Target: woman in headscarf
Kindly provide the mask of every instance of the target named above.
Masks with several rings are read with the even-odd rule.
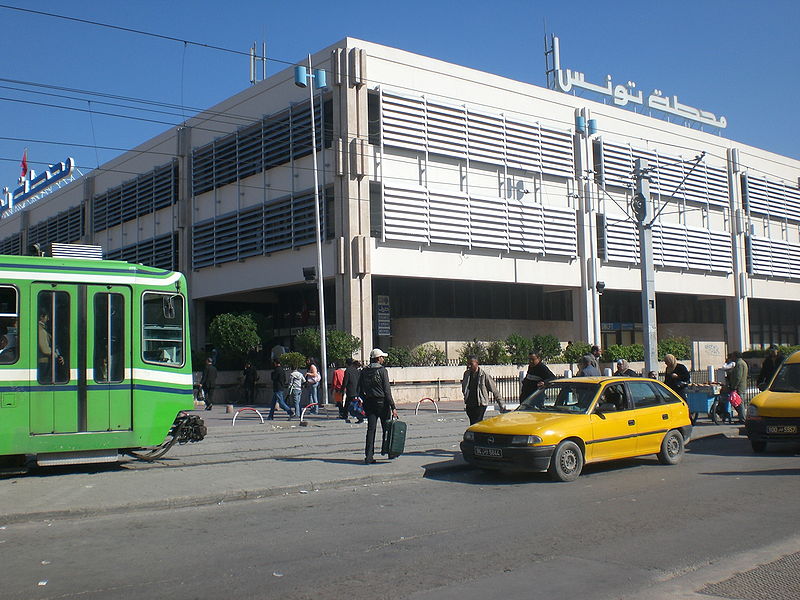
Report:
[[[683,365],[678,362],[674,355],[668,354],[663,358],[666,365],[665,376],[665,384],[685,400],[686,388],[690,383],[690,375],[688,369]]]
[[[616,370],[613,375],[619,377],[638,377],[638,374],[636,372],[629,368],[629,362],[623,359],[616,360]]]

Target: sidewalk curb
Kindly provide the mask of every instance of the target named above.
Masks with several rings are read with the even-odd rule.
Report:
[[[83,507],[60,510],[0,515],[0,525],[16,524],[48,520],[81,518],[139,512],[197,507],[274,497],[307,491],[317,491],[323,489],[334,489],[354,485],[362,485],[420,478],[429,473],[438,473],[455,472],[471,468],[467,462],[454,461],[450,464],[421,468],[422,473],[413,471],[390,474],[375,474],[356,477],[275,487],[230,491],[202,496],[189,496],[95,508]]]

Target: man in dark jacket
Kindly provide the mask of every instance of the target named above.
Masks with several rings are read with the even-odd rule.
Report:
[[[361,371],[358,384],[358,395],[362,400],[368,424],[366,438],[365,455],[364,464],[374,464],[374,442],[378,419],[381,423],[383,438],[387,433],[387,423],[390,416],[397,417],[397,412],[391,393],[388,370],[382,365],[388,355],[376,347],[370,354],[370,364]]]
[[[352,401],[358,397],[358,387],[361,368],[360,362],[352,359],[345,370],[344,378],[342,383],[345,394],[344,405],[345,403],[345,413],[347,416],[347,409]],[[345,421],[349,423],[350,419],[346,416]],[[364,419],[359,419],[360,423]]]
[[[520,402],[529,396],[538,389],[544,386],[546,382],[557,378],[548,367],[543,362],[541,356],[538,352],[531,352],[529,355],[529,365],[526,375],[522,381],[520,396]]]
[[[761,366],[761,369],[758,376],[757,383],[759,390],[765,390],[771,381],[775,373],[782,362],[777,346],[772,345],[769,349],[768,353]]]
[[[281,408],[287,412],[289,420],[294,416],[294,411],[285,403],[285,395],[288,384],[288,379],[286,371],[281,364],[280,359],[273,360],[273,370],[271,374],[273,393],[270,405],[270,411],[268,416],[268,420],[273,420],[276,403],[280,405]]]
[[[256,394],[256,383],[259,378],[259,376],[256,370],[252,365],[250,361],[246,361],[242,374],[243,380],[242,384],[244,393],[244,404],[250,404],[254,403]]]
[[[505,412],[505,406],[501,395],[492,377],[480,368],[477,357],[469,356],[467,368],[462,379],[462,391],[465,403],[465,409],[471,425],[483,420],[485,412],[489,403],[489,392],[492,393],[501,410]]]
[[[200,383],[204,393],[206,407],[205,409],[209,411],[213,408],[213,393],[215,388],[217,375],[217,369],[213,364],[213,360],[209,356],[206,360]]]

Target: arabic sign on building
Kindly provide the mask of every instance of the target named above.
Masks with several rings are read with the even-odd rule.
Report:
[[[610,98],[616,106],[637,105],[679,117],[686,120],[719,128],[725,128],[728,122],[724,116],[717,117],[713,113],[680,103],[676,95],[665,96],[660,89],[655,89],[646,98],[641,90],[636,90],[636,82],[630,81],[614,85],[612,76],[607,74],[605,84],[596,84],[585,81],[585,73],[561,68],[559,38],[551,35],[551,47],[546,52],[548,59],[548,86],[565,93],[569,93],[577,89],[587,90]]]
[[[377,317],[377,336],[391,336],[391,330],[390,301],[389,296],[383,295],[378,295],[376,299]]]
[[[51,191],[54,186],[59,186],[73,179],[72,175],[75,167],[73,158],[67,158],[66,161],[50,165],[44,172],[37,176],[33,170],[28,171],[24,178],[21,178],[19,187],[12,191],[5,187],[0,198],[0,208],[4,211],[2,216],[7,216],[22,208],[28,203],[37,200]]]

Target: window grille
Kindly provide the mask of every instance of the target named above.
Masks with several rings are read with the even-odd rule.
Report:
[[[310,103],[306,101],[292,106],[288,109],[267,116],[236,131],[192,150],[192,194],[196,196],[255,174],[311,154]],[[322,101],[315,97],[315,123],[318,151],[330,143],[331,135],[323,136],[323,122],[326,111],[330,117],[329,100]],[[331,127],[325,123],[326,132]]]
[[[420,96],[414,96],[383,90],[381,97],[382,142],[386,146],[397,147],[499,165],[567,178],[574,178],[574,154],[571,132],[554,129],[516,117],[474,109],[468,105],[453,105]]]
[[[195,224],[192,229],[192,268],[196,270],[206,267],[245,259],[250,257],[315,243],[316,235],[314,220],[314,196],[312,191],[308,190],[292,196],[288,196],[255,206],[221,215]],[[328,213],[332,208],[331,193],[320,192],[320,207],[323,231],[327,240],[332,237],[328,224],[333,222]]]
[[[177,233],[169,233],[134,244],[107,252],[105,258],[111,260],[119,260],[174,271],[178,270],[179,241]]]
[[[78,243],[85,234],[85,227],[83,211],[84,206],[80,205],[61,212],[57,215],[35,225],[30,226],[28,232],[28,245],[38,243],[43,248],[50,243]]]
[[[744,208],[752,213],[796,222],[800,222],[800,190],[796,185],[788,184],[783,181],[772,180],[762,176],[749,174],[742,177],[743,188],[743,195],[747,200],[747,204]]]
[[[178,201],[178,161],[174,160],[169,163],[158,167],[149,172],[127,181],[100,194],[95,195],[93,201],[93,232],[99,232],[170,206]]]
[[[0,254],[5,255],[21,255],[21,234],[17,233],[3,239],[0,243]]]

